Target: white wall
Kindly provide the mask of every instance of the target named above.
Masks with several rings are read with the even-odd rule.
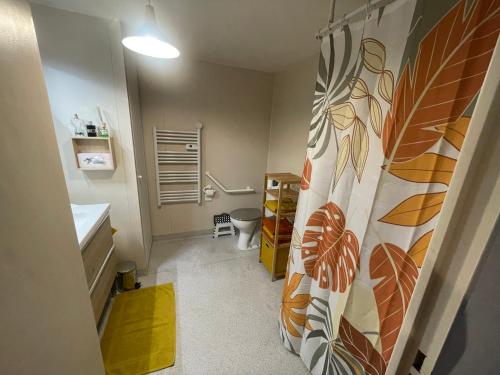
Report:
[[[267,163],[267,171],[272,172],[291,172],[301,176],[305,157],[309,127],[310,123],[319,54],[319,44],[318,47],[318,54],[290,66],[282,72],[276,74],[274,80],[271,125],[269,140],[269,147]]]
[[[5,374],[30,375],[70,374],[75,375],[104,374],[98,338],[84,272],[58,152],[34,29],[29,6],[24,0],[0,0],[0,118],[3,134],[0,138],[0,234],[0,373]]]
[[[261,206],[263,178],[266,166],[272,95],[272,75],[248,70],[182,59],[162,61],[141,57],[139,73],[140,91],[143,114],[144,136],[148,172],[150,205],[153,231],[154,236],[206,230],[213,228],[213,215],[244,207],[253,207],[257,208]],[[258,194],[236,195],[227,195],[218,188],[216,198],[199,206],[193,203],[165,205],[161,208],[157,208],[153,142],[153,126],[164,129],[185,130],[194,130],[194,124],[199,121],[203,122],[202,141],[203,172],[208,170],[229,188],[242,188],[249,186],[256,188]],[[203,184],[214,184],[203,176]]]
[[[111,203],[111,223],[118,231],[114,237],[119,258],[136,261],[139,269],[143,269],[147,266],[146,251],[143,245],[134,159],[134,152],[125,76],[123,52],[120,42],[120,24],[116,22],[33,4],[33,13],[57,139],[71,202],[83,204],[107,202]],[[96,108],[97,104],[101,106],[113,131],[117,167],[116,171],[81,171],[76,168],[71,141],[71,132],[68,126],[74,113],[78,113],[80,117],[98,123]]]
[[[492,356],[490,351],[484,349],[496,347],[500,333],[500,327],[497,323],[500,318],[500,301],[492,296],[497,295],[500,282],[500,274],[497,269],[500,264],[500,222],[497,222],[493,233],[479,265],[474,274],[474,278],[461,305],[436,364],[431,374],[438,375],[487,374],[497,374],[500,363],[498,356]]]

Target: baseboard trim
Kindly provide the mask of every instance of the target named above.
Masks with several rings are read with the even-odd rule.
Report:
[[[153,236],[153,241],[159,241],[170,240],[187,238],[194,237],[198,237],[202,236],[211,235],[213,231],[212,229],[206,229],[204,230],[192,231],[167,234],[163,235]]]

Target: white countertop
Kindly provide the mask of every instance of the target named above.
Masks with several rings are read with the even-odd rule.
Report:
[[[80,249],[83,250],[95,233],[101,224],[109,214],[110,204],[106,203],[102,204],[89,204],[83,205],[71,204],[71,207],[75,226]]]

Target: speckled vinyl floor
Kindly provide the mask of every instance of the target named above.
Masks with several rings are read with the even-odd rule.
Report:
[[[174,366],[154,373],[168,375],[178,374],[189,375],[267,375],[289,375],[309,373],[300,359],[285,349],[281,343],[277,326],[283,279],[272,283],[270,275],[258,261],[258,250],[240,251],[236,249],[236,238],[227,237],[214,240],[208,236],[192,238],[158,241],[153,244],[148,275],[140,278],[144,287],[173,281],[176,294],[177,322],[177,345],[176,362]]]

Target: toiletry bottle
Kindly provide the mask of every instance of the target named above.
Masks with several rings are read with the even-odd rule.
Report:
[[[86,136],[85,128],[84,125],[84,121],[77,116],[79,115],[75,113],[74,116],[71,121],[72,124],[74,129],[74,135],[83,137]]]
[[[91,122],[93,121],[89,121],[89,122],[86,126],[87,132],[87,136],[90,137],[97,137],[96,126]]]
[[[97,106],[97,110],[101,125],[98,127],[98,133],[99,137],[109,138],[110,134],[107,124],[104,120],[104,117],[101,109],[100,106]]]
[[[105,138],[109,137],[109,134],[106,123],[102,122],[98,129],[99,137],[103,137]]]

